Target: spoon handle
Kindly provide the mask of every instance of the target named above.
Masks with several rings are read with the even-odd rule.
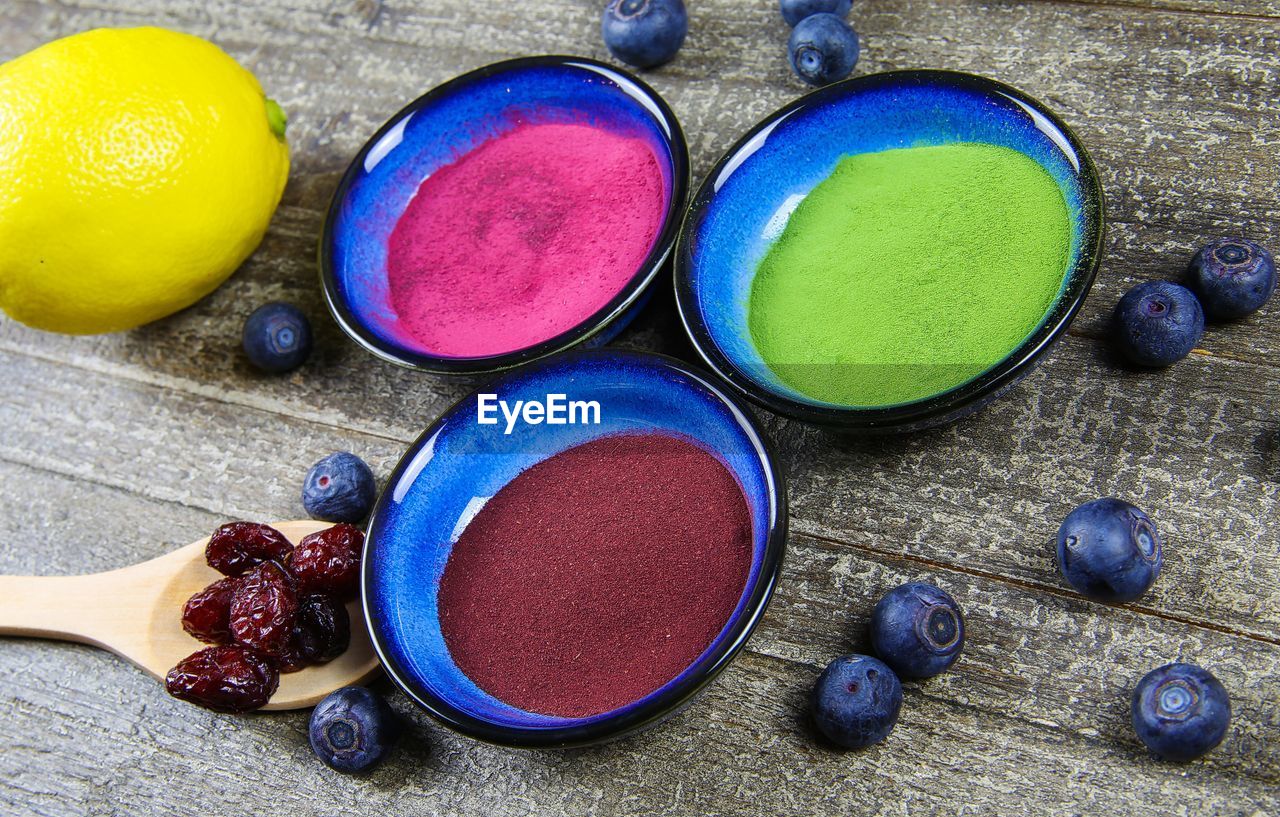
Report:
[[[104,617],[102,613],[118,594],[112,591],[111,583],[104,581],[101,575],[76,576],[0,576],[0,635],[44,638],[102,644],[113,616]]]

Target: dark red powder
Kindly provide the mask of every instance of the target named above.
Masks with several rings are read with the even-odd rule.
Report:
[[[647,141],[583,124],[522,125],[486,142],[424,180],[389,236],[387,261],[390,298],[402,326],[415,344],[434,354],[459,357],[487,356],[523,349],[567,331],[607,304],[633,277],[657,240],[666,210],[665,183],[655,154]]]
[[[456,542],[442,577],[438,598],[443,637],[455,662],[477,685],[499,699],[524,710],[563,717],[584,717],[616,709],[657,689],[688,668],[723,629],[744,590],[752,558],[749,512],[739,483],[717,459],[689,442],[661,435],[627,435],[599,439],[568,450],[526,470],[489,500]]]

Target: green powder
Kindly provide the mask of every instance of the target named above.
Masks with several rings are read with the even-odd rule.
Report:
[[[941,146],[898,149],[847,157],[802,200],[761,262],[751,288],[748,315],[750,334],[764,361],[782,381],[811,398],[841,405],[883,406],[926,398],[964,383],[1003,360],[1041,323],[1060,291],[1070,259],[1071,222],[1064,196],[1053,178],[1038,162],[1013,149],[988,144],[959,143]]]

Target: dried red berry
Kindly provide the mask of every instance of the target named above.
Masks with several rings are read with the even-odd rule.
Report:
[[[342,523],[304,537],[285,563],[296,580],[300,593],[319,593],[332,595],[341,600],[349,600],[355,596],[358,588],[361,556],[365,535],[353,525]]]
[[[273,662],[265,656],[249,648],[234,645],[208,647],[197,652],[182,661],[169,672],[166,678],[166,689],[172,696],[218,712],[240,713],[259,708],[267,703],[278,687],[279,674]]]
[[[282,672],[293,672],[312,665],[326,663],[342,654],[347,649],[350,639],[350,619],[345,607],[330,596],[316,594],[300,598],[297,619],[288,646],[278,660]]]
[[[212,644],[230,644],[233,640],[230,628],[230,609],[233,595],[242,581],[237,577],[228,577],[216,581],[191,597],[182,608],[182,624],[185,631],[199,640]]]
[[[264,562],[245,574],[233,596],[230,611],[230,627],[232,635],[237,642],[261,651],[271,656],[277,656],[285,650],[293,630],[298,609],[298,602],[291,578],[275,563]]]
[[[288,539],[278,531],[268,525],[249,522],[232,522],[221,526],[213,533],[206,547],[206,559],[210,567],[228,576],[239,576],[251,568],[265,561],[284,562],[293,548]]]

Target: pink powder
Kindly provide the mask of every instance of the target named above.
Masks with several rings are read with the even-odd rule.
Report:
[[[527,348],[572,328],[612,299],[634,275],[653,246],[662,225],[666,204],[665,184],[656,156],[646,141],[583,125],[522,125],[483,144],[424,180],[389,237],[387,261],[391,302],[405,331],[426,351],[443,356],[474,357],[493,355]]]

